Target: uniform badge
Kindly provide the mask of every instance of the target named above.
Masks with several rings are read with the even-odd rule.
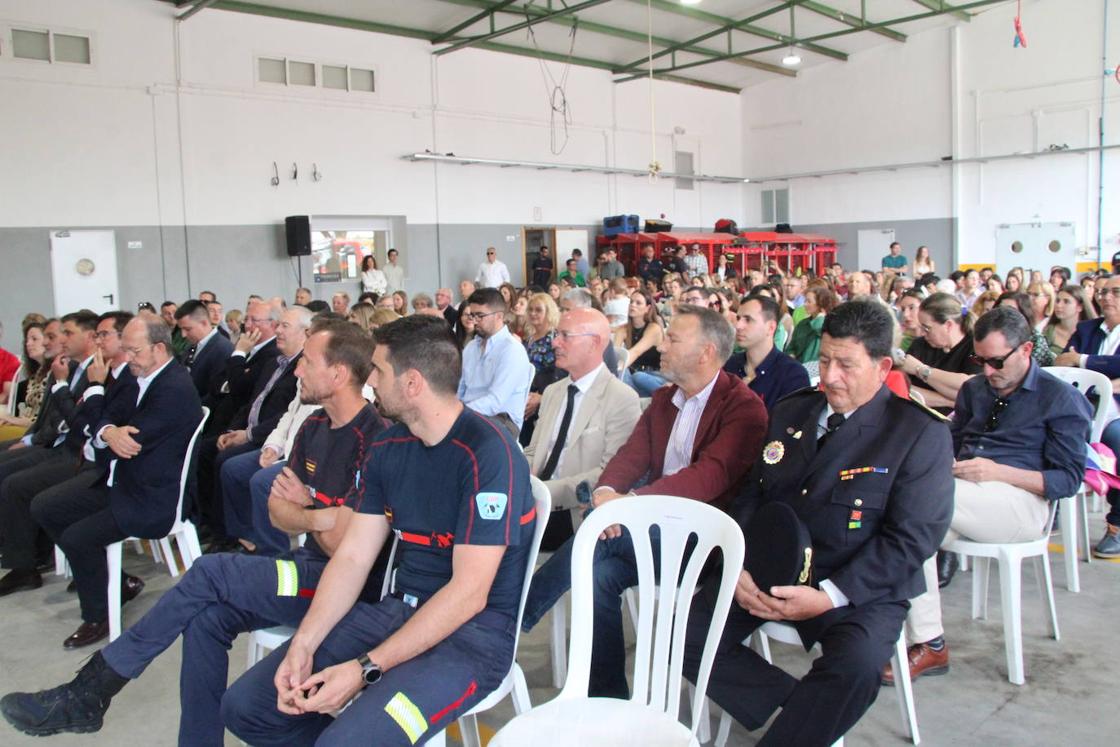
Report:
[[[500,493],[486,492],[481,492],[476,495],[476,504],[480,517],[486,520],[499,520],[504,516],[508,501],[508,496]]]
[[[763,452],[763,459],[766,464],[773,465],[781,461],[784,455],[784,446],[782,442],[775,440],[765,446]]]

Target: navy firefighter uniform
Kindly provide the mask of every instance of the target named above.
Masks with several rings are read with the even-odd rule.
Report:
[[[375,604],[359,601],[343,616],[319,646],[313,657],[313,673],[368,653],[404,625],[452,576],[452,554],[457,545],[506,546],[484,609],[430,649],[386,671],[380,681],[366,688],[337,718],[317,713],[289,716],[277,710],[274,676],[288,649],[285,643],[231,686],[222,704],[226,727],[250,745],[267,746],[376,744],[381,747],[418,745],[439,732],[496,688],[508,673],[514,654],[516,619],[536,517],[527,461],[514,440],[489,419],[465,407],[443,440],[429,447],[398,423],[371,444],[364,473],[365,493],[356,511],[385,516],[398,540],[393,592]]]
[[[747,729],[758,729],[780,706],[782,710],[760,742],[764,745],[830,745],[851,728],[872,704],[880,688],[880,673],[892,654],[912,598],[925,591],[922,563],[935,553],[948,528],[953,510],[952,445],[948,427],[924,408],[896,396],[884,385],[871,400],[854,411],[818,445],[832,411],[823,392],[808,388],[787,396],[772,410],[764,451],[732,512],[745,528],[756,508],[770,501],[788,502],[808,529],[813,549],[810,585],[824,590],[843,604],[811,619],[793,622],[807,650],[819,641],[823,652],[800,682],[740,643],[764,621],[733,603],[719,646],[707,694]],[[711,606],[699,598],[689,623],[685,661],[685,675],[694,679],[711,616]]]

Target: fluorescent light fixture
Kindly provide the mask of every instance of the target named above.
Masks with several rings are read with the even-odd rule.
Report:
[[[416,162],[432,162],[456,164],[465,166],[476,165],[504,168],[523,168],[543,171],[548,170],[564,170],[574,173],[583,173],[587,172],[647,178],[651,175],[649,169],[635,169],[584,164],[568,164],[489,158],[467,157],[426,151],[406,154],[401,157],[405,160]],[[661,171],[658,176],[662,178],[685,178],[695,181],[713,183],[738,183],[749,182],[750,178],[702,174],[687,174]]]
[[[802,58],[791,48],[788,53],[781,61],[784,66],[791,67],[797,66],[802,62]]]
[[[703,0],[680,0],[682,5],[698,5]]]

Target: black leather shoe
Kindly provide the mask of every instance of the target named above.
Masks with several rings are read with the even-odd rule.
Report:
[[[102,727],[104,715],[112,699],[128,681],[111,670],[98,651],[82,668],[71,682],[61,686],[32,693],[20,692],[9,694],[0,699],[0,711],[6,720],[22,732],[35,736],[47,736],[65,732],[82,733],[96,732]]]
[[[66,587],[66,591],[69,593],[77,593],[76,581],[72,579]]]
[[[122,605],[136,598],[142,591],[145,585],[143,580],[138,577],[125,574],[122,579],[121,588],[121,601]]]
[[[109,633],[109,624],[107,620],[103,622],[93,623],[83,622],[75,632],[64,641],[64,648],[71,649],[83,647],[100,641],[108,637]]]
[[[939,551],[937,557],[937,564],[938,584],[939,588],[944,588],[948,586],[960,565],[959,557],[956,552]]]
[[[23,570],[17,569],[9,571],[3,578],[0,578],[0,597],[6,596],[17,591],[35,589],[42,587],[42,578],[38,571],[34,570]]]

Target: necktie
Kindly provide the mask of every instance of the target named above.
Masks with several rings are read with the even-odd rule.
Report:
[[[563,450],[574,411],[575,397],[579,388],[573,383],[568,386],[566,408],[563,415],[555,444],[539,476],[542,481],[550,480],[556,468]]]
[[[259,421],[260,411],[266,398],[275,384],[285,371],[288,360],[285,356],[279,355],[277,358],[277,364],[275,369],[264,388],[252,404],[247,422],[247,428],[251,431],[255,428]]]
[[[822,450],[828,440],[845,421],[845,415],[833,412],[826,420],[826,433],[819,438],[817,443],[818,451]]]
[[[188,369],[191,368],[195,358],[197,350],[197,344],[189,348],[185,357],[184,364]]]

